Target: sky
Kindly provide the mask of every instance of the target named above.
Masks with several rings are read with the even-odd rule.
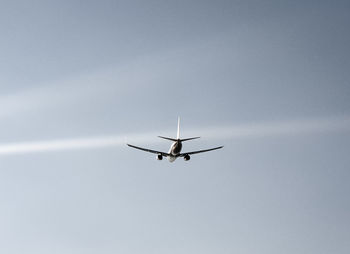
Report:
[[[3,0],[0,9],[0,252],[12,254],[23,253],[220,253],[318,253],[350,253],[350,174],[349,170],[350,120],[350,3],[346,1],[253,1],[205,1],[135,1],[41,1],[9,1]],[[223,149],[204,154],[193,155],[187,163],[181,158],[172,163],[156,160],[156,156],[126,147],[126,142],[168,152],[170,143],[156,136],[176,136],[177,116],[181,117],[181,138],[200,135],[200,139],[184,143],[183,152],[224,145]]]

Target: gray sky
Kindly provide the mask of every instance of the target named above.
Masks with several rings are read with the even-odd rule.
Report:
[[[350,31],[349,1],[39,1],[2,1],[0,11],[0,141],[0,253],[258,253],[350,253],[349,147],[350,143]],[[181,116],[181,136],[202,135],[201,139],[183,144],[186,151],[225,144],[223,150],[193,156],[188,163],[180,159],[172,163],[156,160],[155,156],[125,147],[125,141],[167,151],[170,143],[157,139],[157,135],[176,136],[177,116]]]

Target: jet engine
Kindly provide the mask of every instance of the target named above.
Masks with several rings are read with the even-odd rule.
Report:
[[[190,159],[190,155],[186,154],[184,157],[184,159],[185,161],[189,161]]]
[[[162,154],[158,154],[157,156],[157,160],[162,160],[163,158]]]

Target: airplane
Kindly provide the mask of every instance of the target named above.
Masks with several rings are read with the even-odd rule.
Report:
[[[178,118],[177,135],[176,139],[162,136],[157,136],[160,138],[168,140],[173,141],[168,153],[149,149],[148,148],[144,148],[133,145],[127,143],[128,146],[133,148],[152,153],[157,154],[157,159],[162,161],[163,157],[167,158],[169,162],[173,162],[179,157],[183,157],[185,161],[189,161],[190,159],[190,155],[206,152],[215,150],[223,148],[223,146],[220,146],[208,149],[201,150],[189,152],[181,153],[182,146],[182,142],[197,139],[201,137],[195,137],[180,139],[180,118]]]

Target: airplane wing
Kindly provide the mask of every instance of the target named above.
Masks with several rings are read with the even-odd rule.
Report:
[[[223,148],[223,146],[221,146],[217,147],[208,149],[195,151],[183,153],[179,154],[178,157],[184,157],[186,155],[190,155],[200,153],[211,151]]]
[[[170,154],[168,153],[163,152],[149,149],[148,148],[144,148],[136,146],[130,144],[126,144],[130,147],[144,151],[156,154],[160,154],[165,157],[170,156]]]

